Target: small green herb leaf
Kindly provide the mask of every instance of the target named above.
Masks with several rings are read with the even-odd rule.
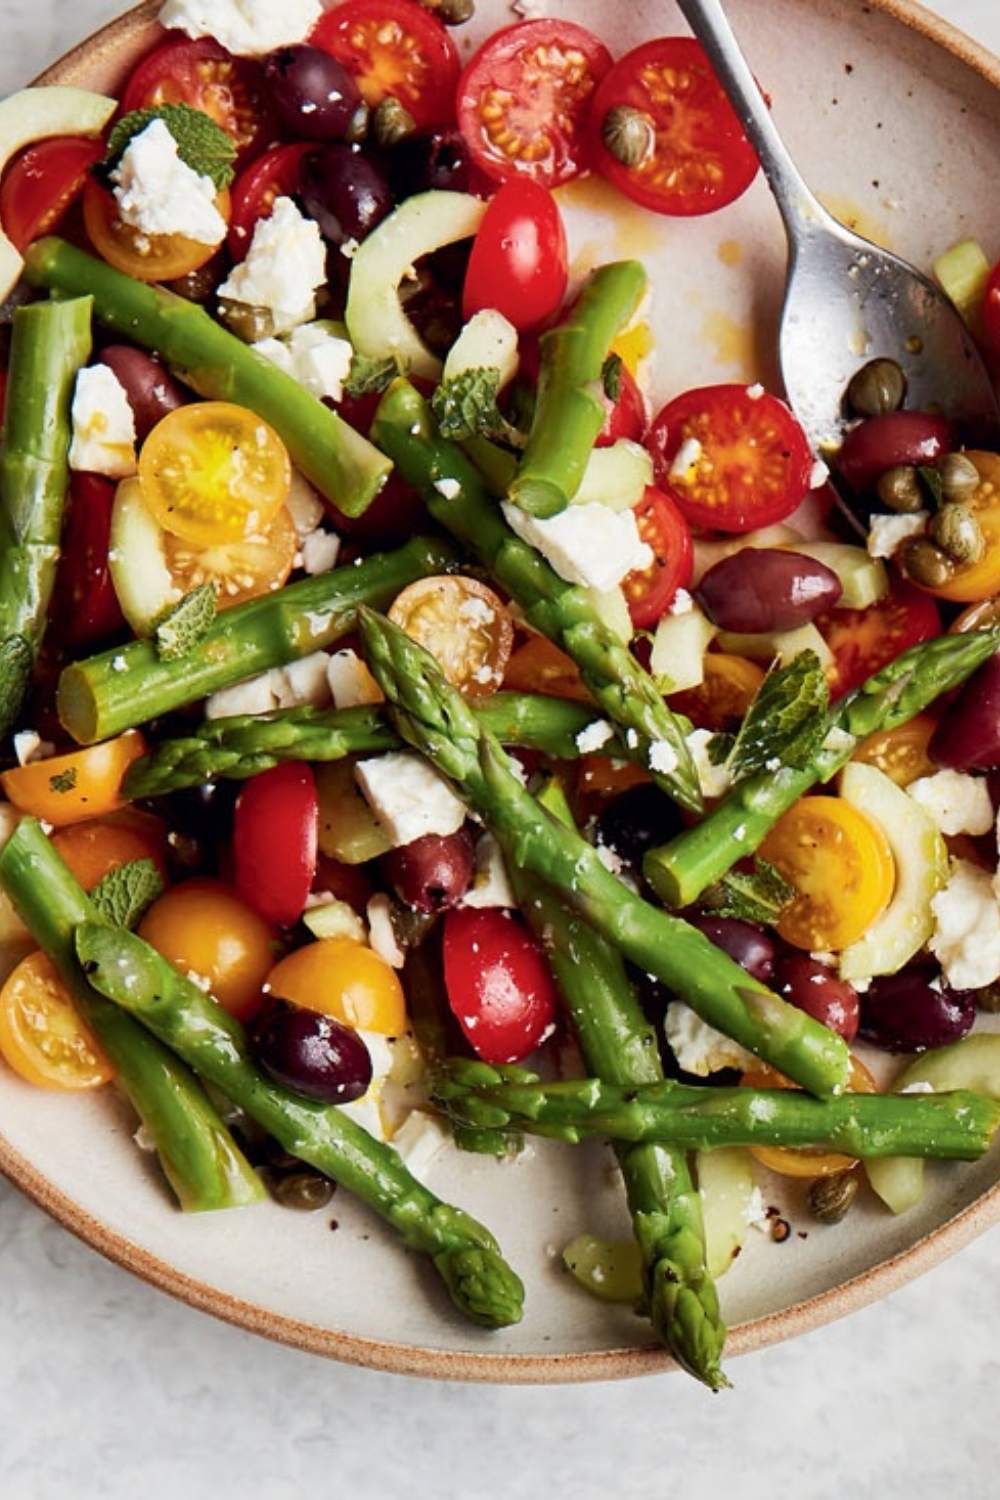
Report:
[[[713,766],[724,765],[731,755],[735,744],[735,737],[730,734],[718,732],[707,742],[706,750],[709,761]]]
[[[15,722],[27,689],[32,669],[33,657],[30,645],[26,638],[20,635],[11,635],[0,644],[0,735],[5,735]]]
[[[210,583],[199,586],[188,594],[164,616],[155,628],[154,642],[160,660],[172,660],[186,655],[205,635],[215,617],[217,605],[215,590]]]
[[[442,437],[455,441],[463,441],[477,435],[493,438],[500,437],[516,443],[522,443],[520,435],[504,418],[498,409],[497,400],[500,383],[500,371],[493,366],[469,369],[439,385],[432,398],[432,407]]]
[[[750,706],[737,734],[729,759],[734,781],[764,769],[798,768],[806,763],[822,741],[828,730],[829,691],[822,665],[816,653],[808,650],[800,653],[784,667],[774,668],[769,672]]]
[[[106,167],[116,164],[133,137],[140,133],[154,120],[162,119],[177,143],[178,155],[185,164],[199,174],[209,177],[219,192],[233,182],[237,146],[231,136],[206,113],[183,103],[167,103],[159,106],[133,111],[125,115],[115,124],[110,132],[105,160]]]
[[[78,774],[76,768],[72,767],[49,778],[50,789],[57,794],[63,794],[72,791],[77,785]]]
[[[164,883],[155,862],[147,857],[126,863],[112,870],[90,891],[90,898],[103,918],[115,927],[132,928],[139,921],[149,906],[157,899],[164,889]]]
[[[353,397],[382,393],[400,372],[398,360],[394,357],[374,358],[355,352],[352,357],[349,374],[343,388],[346,393]]]
[[[604,393],[610,401],[617,402],[621,396],[622,373],[622,358],[618,355],[613,353],[608,355],[602,368],[602,381]]]
[[[774,866],[758,858],[752,872],[731,871],[722,881],[706,890],[702,897],[701,904],[716,915],[739,919],[759,925],[774,925],[784,909],[794,897],[795,891]]]
[[[918,475],[928,493],[935,507],[940,507],[944,502],[943,479],[939,469],[929,466],[918,466]]]

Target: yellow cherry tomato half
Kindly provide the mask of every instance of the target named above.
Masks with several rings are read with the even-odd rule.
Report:
[[[140,859],[151,859],[165,880],[167,871],[164,856],[164,840],[138,826],[99,820],[78,823],[56,831],[52,838],[53,845],[78,882],[86,891],[90,891],[112,870]]]
[[[967,604],[985,600],[1000,591],[1000,454],[983,451],[968,451],[965,456],[972,461],[980,476],[979,487],[962,503],[973,512],[982,530],[985,542],[985,552],[978,562],[957,566],[951,578],[942,586],[925,590],[936,597],[955,602]]]
[[[303,1008],[329,1015],[351,1027],[392,1036],[401,1036],[407,1028],[404,994],[396,972],[369,948],[349,938],[330,938],[311,943],[293,952],[277,964],[268,977],[271,995]]]
[[[797,892],[777,923],[779,935],[792,945],[810,951],[838,951],[861,938],[890,902],[895,882],[894,860],[886,835],[872,820],[838,797],[814,796],[802,798],[779,820],[760,847],[760,857],[774,865]]]
[[[85,1090],[102,1086],[114,1076],[111,1065],[79,1017],[68,992],[49,957],[35,951],[18,964],[0,990],[0,1053],[10,1067],[28,1082],[40,1087],[68,1090]]]
[[[671,696],[669,700],[671,707],[684,714],[698,727],[718,732],[732,730],[741,721],[764,680],[764,671],[756,663],[739,656],[720,652],[708,652],[704,658],[704,680],[699,686]]]
[[[906,724],[870,735],[856,750],[853,759],[876,767],[899,786],[906,787],[919,778],[933,774],[938,769],[930,758],[928,751],[929,742],[937,726],[935,720],[928,715],[921,714]]]
[[[166,531],[161,532],[165,564],[175,584],[184,595],[207,582],[215,589],[218,609],[223,610],[282,587],[291,573],[298,548],[298,536],[287,507],[282,505],[272,520],[258,532],[246,537],[200,547]]]
[[[114,268],[137,279],[149,282],[158,282],[178,279],[206,264],[220,248],[176,234],[147,235],[119,219],[115,197],[92,178],[85,184],[83,200],[84,223],[91,242],[102,258]],[[229,190],[222,190],[215,198],[216,209],[227,224],[232,213]]]
[[[496,692],[501,685],[513,647],[513,623],[509,610],[494,592],[479,581],[465,576],[436,576],[418,580],[401,591],[389,610],[389,619],[433,656],[450,684],[469,696],[482,697]]]
[[[288,499],[291,483],[291,466],[287,448],[271,427],[248,409],[228,402],[206,401],[180,407],[163,418],[150,432],[140,452],[138,472],[143,501],[164,530],[202,548],[242,540],[264,532]]]
[[[795,1149],[765,1146],[751,1146],[751,1153],[764,1166],[781,1175],[800,1178],[814,1178],[833,1175],[855,1166],[855,1158],[841,1154],[807,1149]],[[741,1085],[761,1089],[793,1089],[797,1087],[785,1075],[763,1063],[759,1063],[741,1077]],[[875,1079],[860,1060],[852,1056],[850,1077],[848,1088],[851,1092],[875,1093],[879,1091]]]
[[[131,730],[116,738],[75,752],[32,762],[1,774],[0,783],[7,798],[20,810],[60,827],[100,817],[122,806],[121,785],[129,766],[146,753],[146,743],[140,731]]]
[[[205,988],[230,1013],[246,1023],[258,1013],[267,998],[262,988],[274,961],[274,935],[269,925],[230,888],[220,881],[198,877],[173,886],[150,907],[139,927],[139,935],[183,973]]]

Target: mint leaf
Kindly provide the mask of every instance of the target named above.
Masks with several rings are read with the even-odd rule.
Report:
[[[700,905],[715,915],[734,918],[760,925],[774,925],[784,909],[794,897],[795,891],[774,866],[758,858],[751,872],[732,870],[718,884],[704,891]]]
[[[442,437],[455,441],[463,441],[477,435],[489,438],[503,438],[518,445],[524,444],[521,435],[503,417],[497,405],[501,371],[494,367],[478,367],[468,369],[440,384],[434,393],[431,404]]]
[[[730,758],[735,744],[735,739],[733,735],[721,732],[716,732],[707,743],[706,750],[709,762],[714,766],[724,765]]]
[[[806,764],[828,732],[829,689],[822,665],[815,651],[801,651],[788,665],[770,670],[749,708],[737,734],[729,760],[734,781],[764,769],[798,768]]]
[[[942,475],[938,469],[930,466],[918,466],[918,475],[928,493],[935,507],[939,508],[944,502],[944,492]]]
[[[155,862],[149,858],[141,858],[112,869],[90,892],[90,898],[101,916],[113,926],[130,929],[138,922],[149,906],[163,893],[164,883]]]
[[[612,353],[607,357],[602,368],[602,382],[604,393],[610,401],[617,402],[621,396],[622,373],[622,360],[619,355]]]
[[[374,358],[355,352],[352,357],[349,373],[343,387],[345,393],[353,397],[359,397],[370,394],[381,394],[396,377],[400,373],[398,360],[394,357]]]
[[[233,182],[237,146],[231,136],[206,113],[183,103],[168,103],[134,111],[123,116],[111,129],[104,164],[108,167],[115,165],[133,137],[140,133],[154,120],[162,119],[176,142],[180,159],[195,172],[210,178],[217,190],[222,191]]]
[[[33,663],[33,654],[28,640],[22,635],[11,635],[0,644],[0,735],[5,735],[15,723],[28,687]]]
[[[63,794],[71,791],[77,786],[78,774],[76,767],[70,767],[64,771],[49,777],[49,785],[51,790],[58,794]]]
[[[217,602],[213,585],[205,583],[188,594],[162,618],[155,628],[154,643],[160,660],[174,660],[187,654],[206,634],[216,616]]]

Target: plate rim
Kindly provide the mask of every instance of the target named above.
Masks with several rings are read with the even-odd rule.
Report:
[[[349,1364],[388,1373],[451,1381],[520,1385],[578,1383],[630,1378],[677,1369],[675,1361],[661,1348],[650,1344],[588,1352],[521,1355],[447,1350],[354,1335],[276,1313],[194,1277],[118,1233],[61,1191],[0,1133],[0,1173],[47,1214],[105,1258],[186,1305],[272,1341]],[[1000,1180],[947,1222],[863,1273],[784,1309],[731,1328],[726,1353],[735,1357],[796,1337],[867,1306],[942,1262],[1000,1220]],[[1000,57],[916,0],[864,0],[866,8],[883,13],[964,63],[1000,93]],[[73,82],[81,65],[130,43],[155,19],[160,0],[147,0],[98,29],[46,68],[33,82],[37,85]]]

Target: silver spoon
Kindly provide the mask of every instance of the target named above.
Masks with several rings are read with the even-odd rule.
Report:
[[[941,290],[916,268],[846,228],[824,208],[803,180],[779,134],[719,0],[678,0],[679,7],[705,50],[758,155],[784,221],[789,245],[789,266],[780,329],[779,360],[787,397],[815,450],[822,453],[838,446],[843,434],[845,389],[855,371],[873,357],[889,357],[901,364],[908,381],[908,407],[937,410],[955,421],[966,440],[989,443],[1000,431],[1000,410],[994,385],[959,313]]]

